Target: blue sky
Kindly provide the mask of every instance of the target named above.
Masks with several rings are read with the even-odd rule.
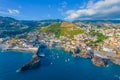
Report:
[[[120,14],[117,13],[120,12],[120,10],[118,10],[120,6],[120,0],[0,0],[0,16],[7,16],[12,17],[17,19],[28,20],[34,20],[51,19],[63,19],[68,20],[85,19],[119,19]],[[114,13],[115,15],[112,14]]]

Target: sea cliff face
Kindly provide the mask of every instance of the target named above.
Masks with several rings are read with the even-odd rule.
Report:
[[[93,64],[100,67],[102,66],[106,66],[108,64],[107,61],[108,63],[107,59],[104,59],[100,57],[96,56],[95,55],[92,59]]]
[[[29,62],[21,67],[21,68],[16,71],[18,72],[22,72],[23,71],[35,69],[39,67],[40,65],[40,58],[38,56],[34,56],[36,57],[32,57],[34,58]]]

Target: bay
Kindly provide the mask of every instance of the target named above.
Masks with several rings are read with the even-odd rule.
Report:
[[[0,80],[120,80],[120,66],[113,64],[111,64],[107,67],[97,67],[93,65],[90,59],[76,58],[72,57],[72,55],[71,54],[66,52],[61,49],[45,49],[41,51],[40,54],[43,53],[47,56],[41,59],[41,65],[38,69],[26,71],[24,72],[18,73],[15,71],[26,63],[31,60],[32,56],[32,53],[22,52],[15,52],[11,51],[7,52],[0,52]]]

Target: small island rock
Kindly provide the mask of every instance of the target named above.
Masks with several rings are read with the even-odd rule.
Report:
[[[39,57],[35,56],[37,57],[33,57],[33,59],[29,62],[19,69],[18,68],[17,72],[20,72],[28,70],[35,69],[39,67],[40,65],[40,61]]]

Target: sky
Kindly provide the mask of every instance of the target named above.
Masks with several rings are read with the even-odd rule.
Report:
[[[23,20],[37,20],[50,19],[54,19],[71,20],[119,20],[120,18],[120,0],[0,0],[0,16],[11,17],[12,17],[16,19]]]

